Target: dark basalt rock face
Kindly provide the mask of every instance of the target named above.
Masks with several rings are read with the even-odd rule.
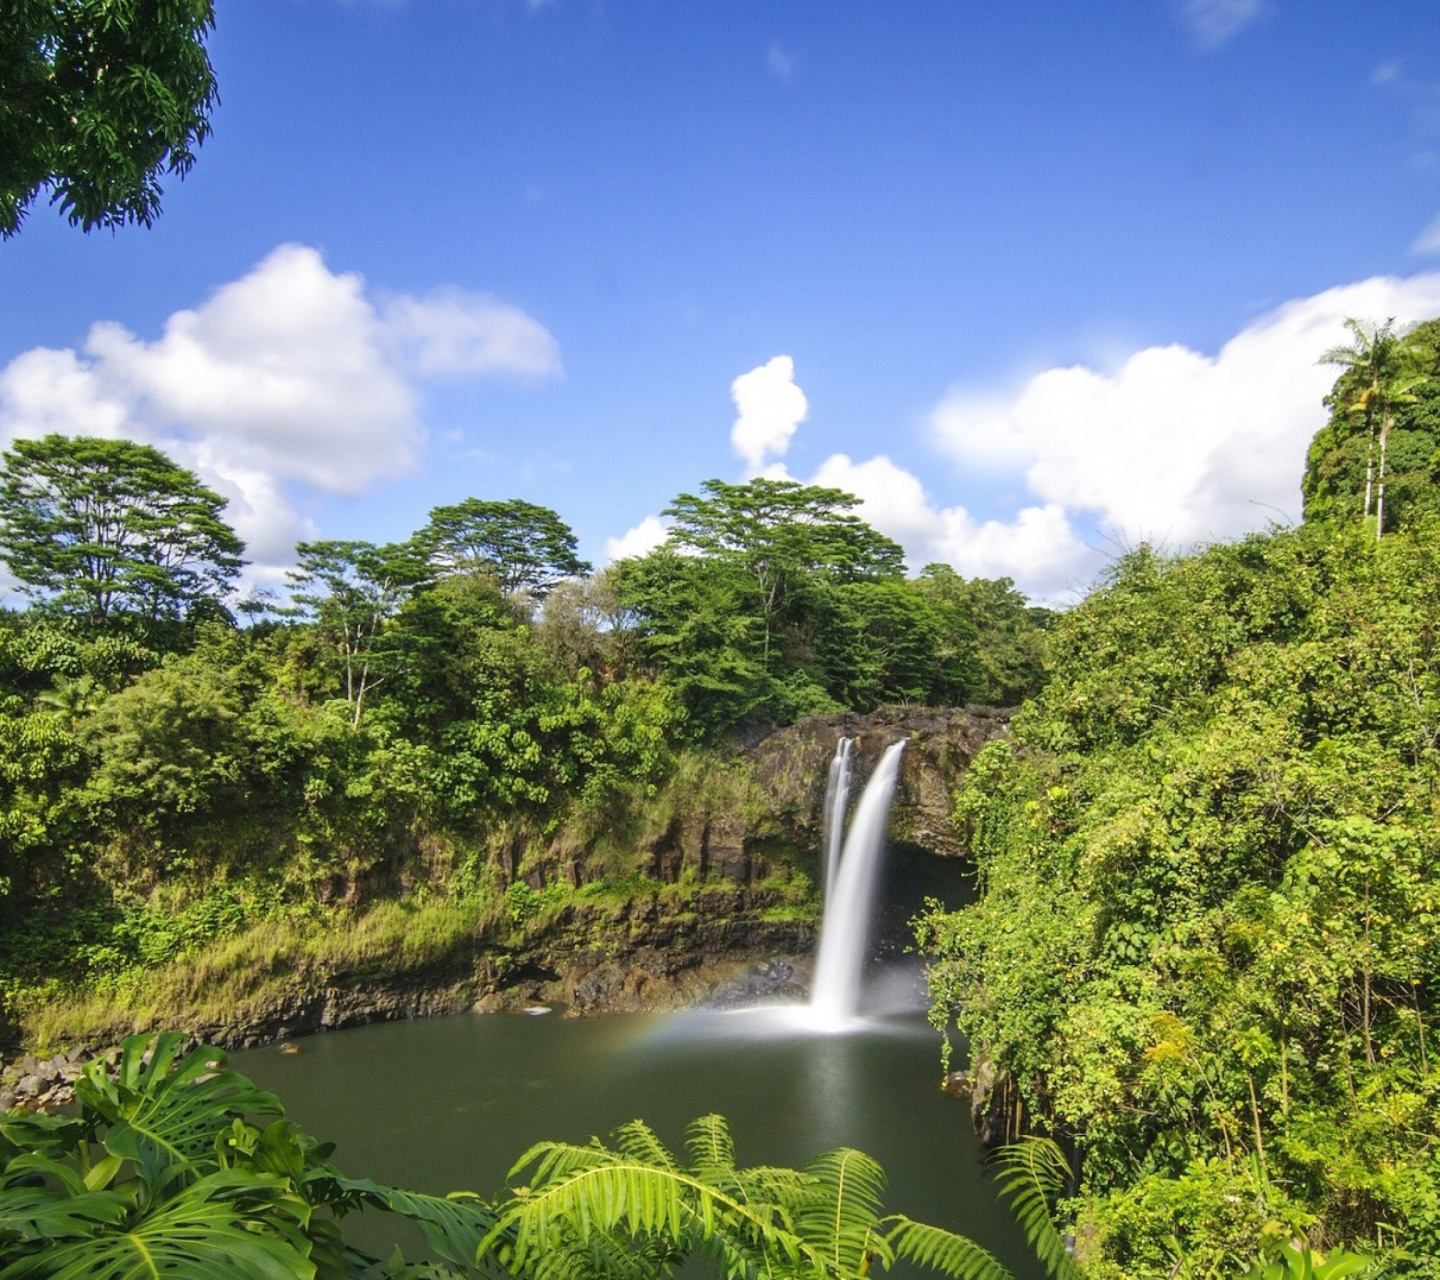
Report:
[[[841,736],[855,739],[854,766],[857,779],[866,778],[888,746],[902,738],[909,739],[892,808],[891,838],[943,855],[956,856],[960,851],[951,817],[954,790],[975,755],[987,742],[1006,733],[1012,711],[975,706],[965,708],[923,709],[887,707],[865,715],[857,713],[808,718],[764,737],[751,751],[762,787],[774,799],[773,819],[787,841],[798,847],[818,848],[829,765]]]

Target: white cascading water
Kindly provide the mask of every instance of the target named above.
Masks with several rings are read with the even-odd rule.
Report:
[[[836,752],[830,764],[822,821],[822,836],[825,855],[823,889],[824,897],[828,901],[834,891],[841,855],[844,833],[844,820],[848,799],[850,776],[850,758],[854,740],[841,736],[838,741]]]
[[[855,1017],[859,1008],[862,972],[868,945],[891,802],[905,744],[905,740],[889,745],[860,797],[839,862],[838,870],[828,890],[810,1003],[810,1015],[819,1024],[839,1029]]]

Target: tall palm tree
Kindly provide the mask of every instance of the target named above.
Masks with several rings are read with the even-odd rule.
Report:
[[[1374,507],[1377,539],[1383,534],[1387,448],[1397,405],[1415,401],[1412,389],[1423,377],[1419,364],[1423,354],[1420,344],[1411,340],[1408,329],[1396,331],[1394,317],[1368,326],[1352,316],[1344,322],[1354,339],[1349,345],[1331,347],[1320,356],[1318,363],[1337,365],[1345,370],[1338,393],[1346,397],[1340,405],[1344,411],[1362,416],[1368,433],[1364,515],[1368,520]]]

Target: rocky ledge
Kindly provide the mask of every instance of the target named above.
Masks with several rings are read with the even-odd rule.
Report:
[[[750,750],[761,785],[771,799],[773,817],[787,841],[797,846],[818,848],[829,765],[842,735],[854,740],[853,756],[858,777],[863,781],[892,742],[908,739],[892,809],[891,838],[947,857],[961,854],[952,819],[955,787],[983,745],[1007,732],[1012,711],[979,706],[936,709],[885,707],[866,715],[855,713],[809,718],[765,736]]]

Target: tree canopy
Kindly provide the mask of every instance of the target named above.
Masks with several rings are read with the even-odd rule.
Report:
[[[203,43],[214,25],[213,0],[15,0],[0,11],[0,236],[13,236],[38,193],[46,187],[71,222],[88,230],[134,223],[149,226],[160,212],[161,174],[185,175],[194,163],[196,150],[210,133],[210,114],[217,100],[216,81]]]
[[[151,622],[178,619],[202,603],[218,604],[242,567],[243,543],[221,517],[227,501],[156,449],[124,440],[53,435],[36,440],[17,440],[0,461],[0,550],[11,572],[32,594],[45,597],[56,607],[100,625],[119,614]]]
[[[567,524],[551,509],[517,499],[498,501],[471,497],[458,504],[436,507],[431,511],[428,523],[416,539],[428,552],[432,563],[441,573],[481,573],[494,577],[504,591],[524,590],[541,598],[560,580],[588,572],[591,566],[576,556],[576,538]]]

